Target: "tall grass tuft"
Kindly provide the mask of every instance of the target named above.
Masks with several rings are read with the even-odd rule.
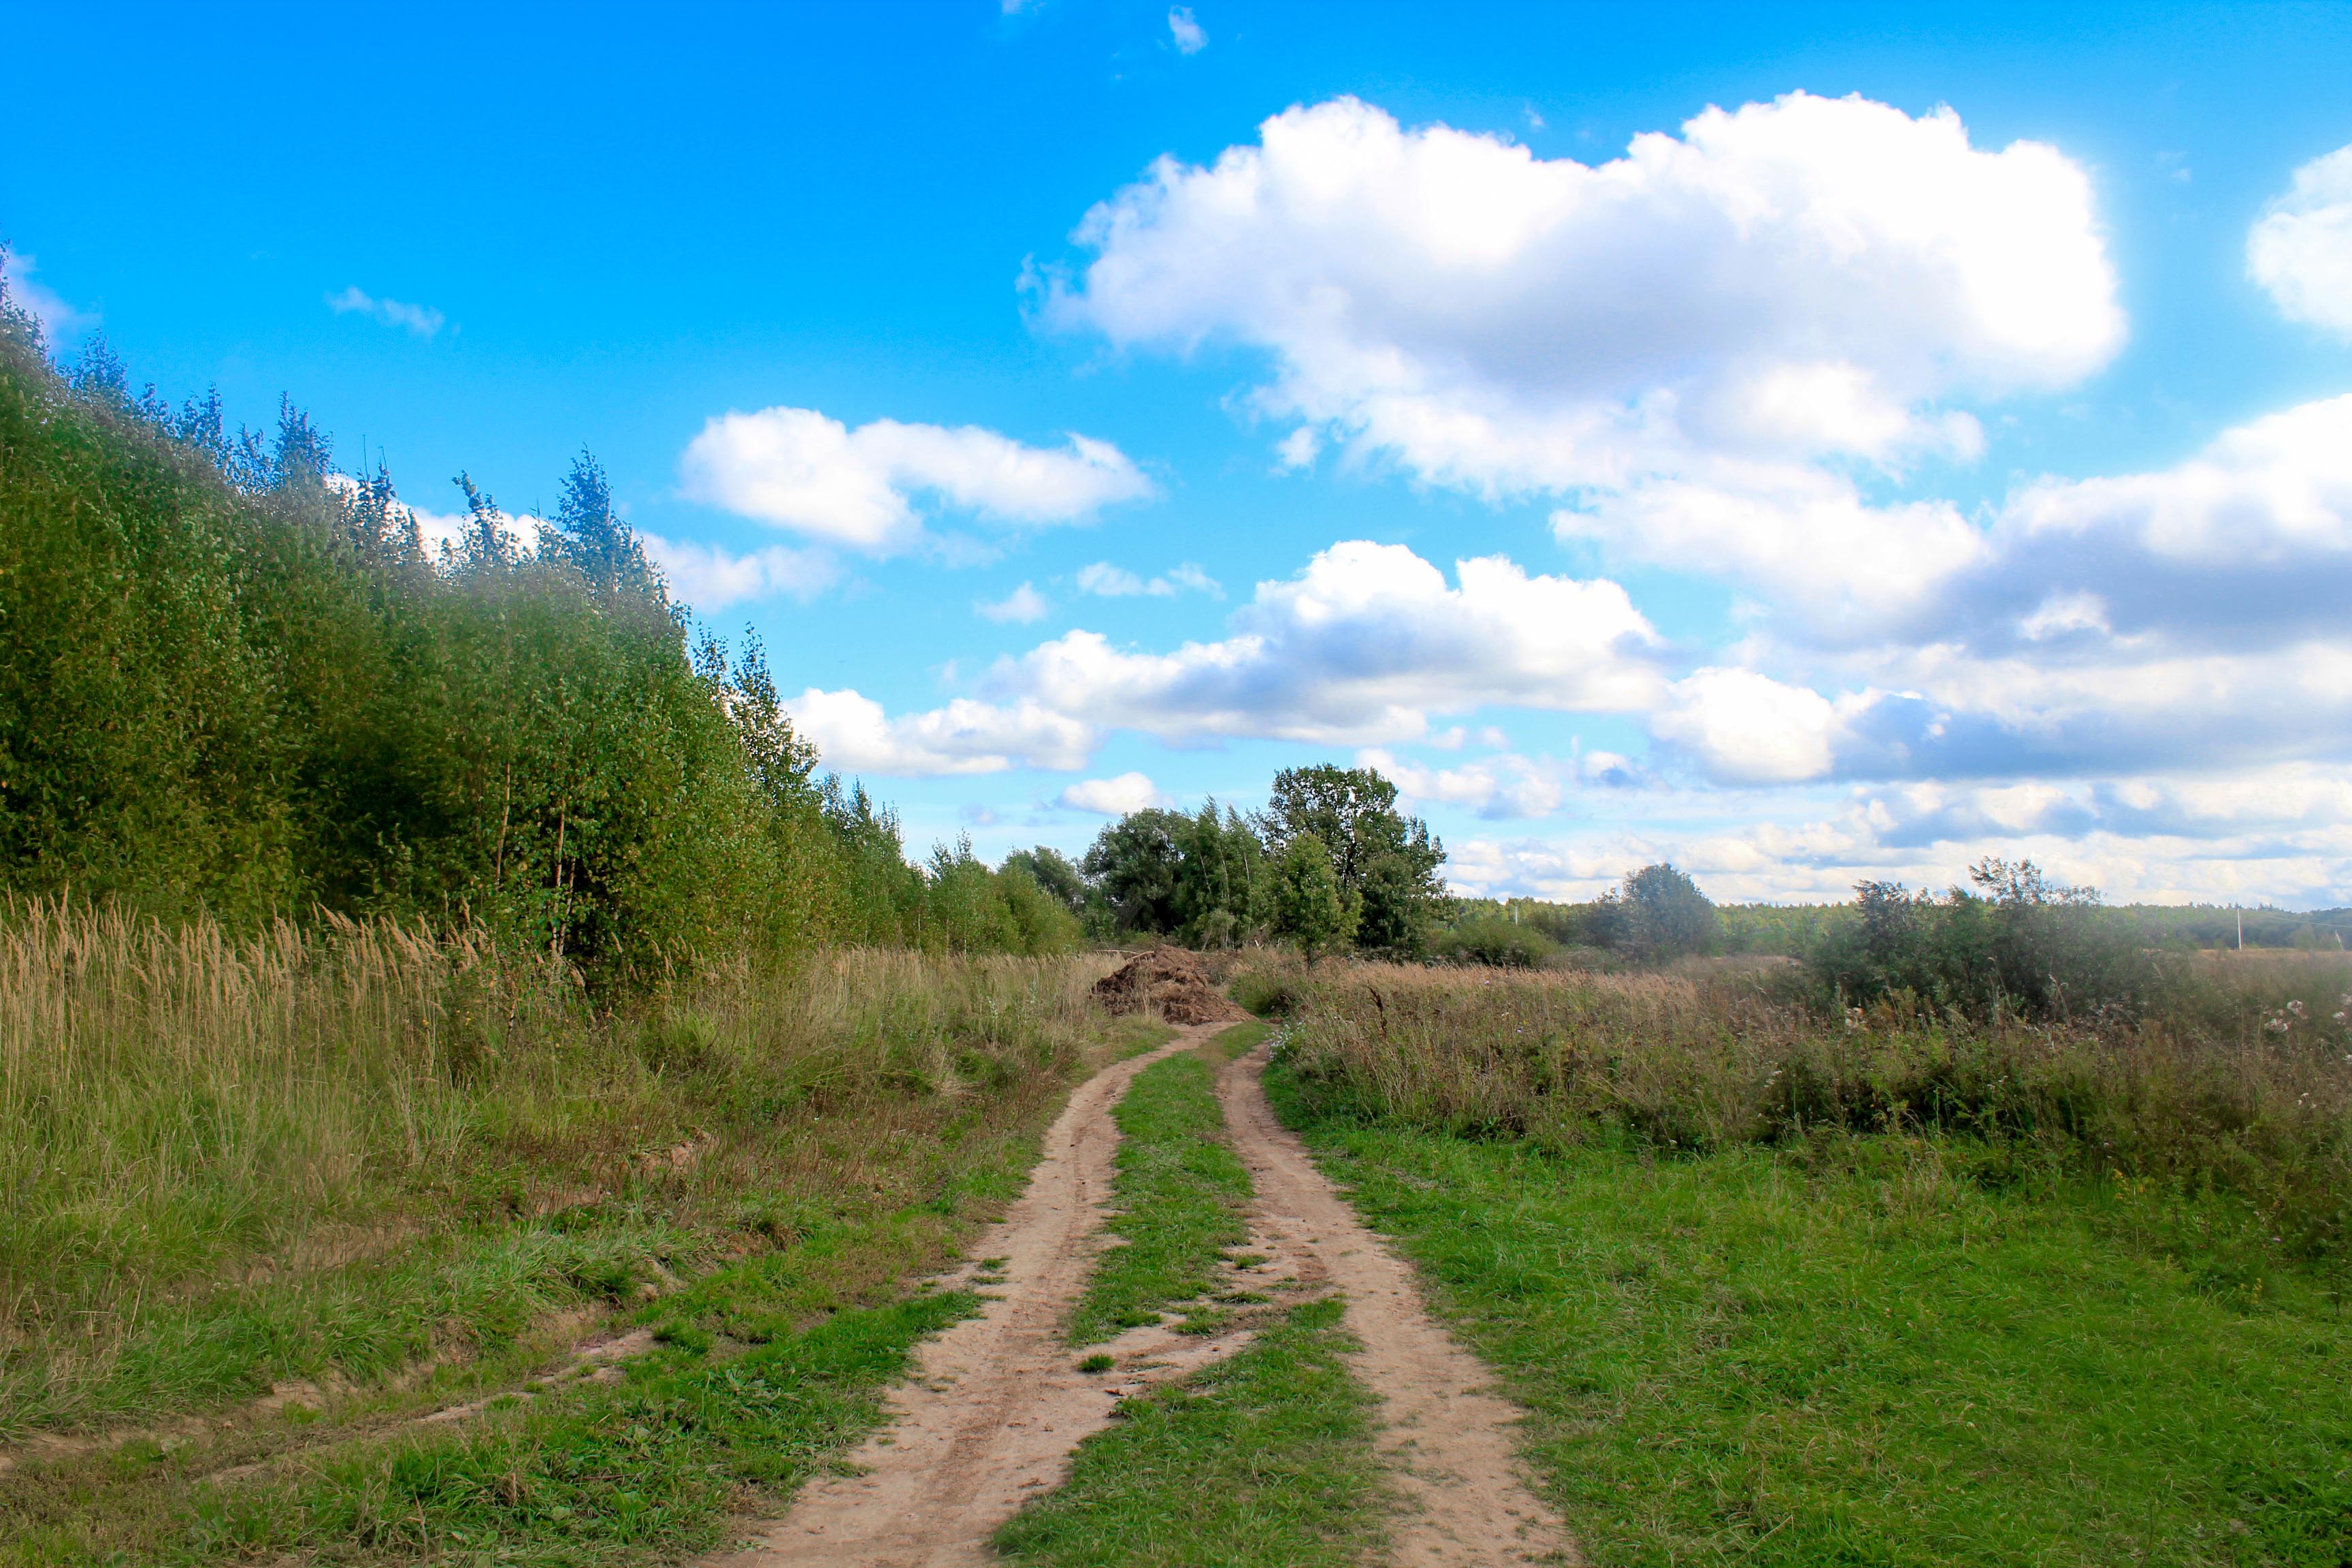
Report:
[[[1613,1138],[1664,1152],[1696,1152],[1736,1143],[1800,1142],[1821,1132],[1931,1132],[1974,1140],[1994,1155],[1987,1174],[2027,1162],[2234,1192],[2252,1203],[2278,1236],[2309,1256],[2352,1255],[2352,963],[2329,954],[2182,959],[2168,971],[2160,1003],[2133,1020],[2032,1024],[1933,1013],[1902,994],[1834,1017],[1788,999],[1801,991],[1784,967],[1712,963],[1664,973],[1592,975],[1353,965],[1291,978],[1296,1001],[1284,1037],[1285,1060],[1312,1106],[1466,1134],[1570,1143]]]
[[[1104,962],[857,950],[717,964],[617,1014],[595,1012],[570,968],[537,949],[515,952],[478,931],[442,937],[391,923],[274,924],[237,936],[203,921],[175,926],[58,899],[0,907],[0,1431],[153,1413],[252,1392],[284,1375],[374,1374],[491,1324],[510,1334],[533,1312],[611,1292],[632,1270],[689,1267],[741,1225],[751,1198],[800,1184],[820,1211],[829,1184],[891,1180],[872,1151],[894,1139],[931,1137],[1056,1090],[1100,1025],[1087,991]]]

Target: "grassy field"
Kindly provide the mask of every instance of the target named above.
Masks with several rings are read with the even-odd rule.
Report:
[[[949,1296],[908,1299],[906,1286],[1017,1190],[1043,1124],[1087,1064],[1134,1047],[1160,1026],[1107,1024],[1085,994],[1100,963],[846,952],[771,972],[720,969],[625,1015],[597,1016],[534,962],[373,926],[233,940],[47,907],[0,928],[0,1563],[197,1563],[288,1552],[322,1562],[445,1561],[462,1542],[503,1562],[592,1564],[711,1541],[730,1509],[855,1438],[912,1342],[969,1304]],[[531,1373],[567,1366],[575,1344],[635,1327],[660,1338],[619,1383],[578,1381],[502,1404]],[[420,1415],[488,1396],[477,1419],[418,1426]]]
[[[1468,1340],[1536,1415],[1530,1458],[1596,1563],[2338,1564],[2352,1561],[2352,1335],[2343,1259],[2310,1216],[2335,1184],[2342,1059],[2263,1025],[2287,995],[2250,1015],[2260,1033],[2021,1039],[1889,1038],[1860,1026],[1802,1041],[1798,1019],[1740,1013],[1686,979],[1523,980],[1363,969],[1305,986],[1271,1089],[1369,1220],[1397,1237]],[[1876,1085],[1883,1109],[1921,1063],[2019,1062],[2012,1107],[2068,1085],[2077,1131],[2028,1118],[1821,1117],[1775,1128],[1767,1116],[1793,1064]]]
[[[1189,1379],[1122,1402],[1116,1425],[1079,1446],[1069,1482],[1021,1513],[996,1535],[997,1547],[1018,1562],[1073,1568],[1307,1568],[1358,1563],[1377,1549],[1387,1504],[1371,1444],[1371,1402],[1339,1358],[1350,1346],[1335,1298],[1258,1308],[1265,1316],[1245,1349]],[[1171,1057],[1139,1075],[1118,1113],[1124,1136],[1118,1184],[1124,1246],[1106,1254],[1078,1321],[1107,1325],[1216,1289],[1218,1261],[1244,1237],[1237,1212],[1252,1192],[1246,1172],[1225,1145],[1211,1067],[1263,1039],[1265,1026],[1246,1023],[1223,1033],[1200,1052]],[[1079,1329],[1071,1337],[1081,1345],[1097,1336]]]

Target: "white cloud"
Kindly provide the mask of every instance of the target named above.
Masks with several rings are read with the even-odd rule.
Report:
[[[1209,40],[1205,32],[1196,20],[1191,6],[1172,7],[1168,16],[1168,23],[1175,47],[1185,55],[1195,54],[1206,47]]]
[[[717,545],[639,534],[648,557],[662,569],[676,597],[705,615],[740,603],[788,598],[806,603],[834,586],[843,575],[838,563],[822,552],[773,545],[738,554]]]
[[[1163,654],[1121,650],[1098,633],[1078,629],[996,665],[986,681],[993,701],[961,699],[940,709],[893,718],[857,692],[808,692],[805,729],[856,766],[880,773],[980,772],[1012,766],[1078,768],[1102,731],[1127,728],[1185,744],[1248,735],[1360,746],[1418,739],[1429,733],[1432,713],[1465,712],[1494,702],[1572,711],[1643,712],[1665,691],[1656,634],[1615,583],[1529,574],[1501,556],[1458,561],[1454,584],[1406,547],[1350,541],[1319,553],[1296,576],[1259,584],[1251,603],[1235,613],[1234,636]]]
[[[1532,575],[1501,556],[1457,562],[1457,586],[1407,548],[1357,541],[1331,546],[1293,578],[1259,584],[1252,602],[1236,614],[1234,636],[1163,654],[1121,651],[1094,631],[1074,631],[999,668],[997,686],[1100,726],[1129,727],[1182,741],[1250,735],[1365,745],[1421,737],[1432,712],[1463,712],[1494,702],[1570,710],[1640,710],[1663,686],[1653,661],[1658,638],[1616,583]]]
[[[1168,805],[1168,800],[1147,775],[1139,772],[1129,772],[1112,778],[1084,780],[1066,788],[1056,797],[1059,805],[1108,816],[1122,816],[1134,812]]]
[[[1598,166],[1539,158],[1504,138],[1431,126],[1407,131],[1381,110],[1349,98],[1286,111],[1204,169],[1169,159],[1087,216],[1076,237],[1097,253],[1079,281],[1054,290],[1049,313],[1127,345],[1181,349],[1223,338],[1265,348],[1276,361],[1261,405],[1400,461],[1422,479],[1488,494],[1626,489],[1657,475],[1701,476],[1714,458],[1783,463],[1809,454],[1894,464],[1920,450],[1971,455],[1981,441],[1972,421],[1937,407],[1942,398],[2063,386],[2107,363],[2125,333],[2084,170],[2045,143],[1979,151],[1949,110],[1914,118],[1880,103],[1796,94],[1729,112],[1708,109],[1674,135],[1636,136],[1624,157]]]
[[[2246,246],[2249,276],[2268,293],[2286,318],[2352,338],[2352,146],[2347,146],[2297,168],[2289,192],[2273,201],[2250,230]]]
[[[1551,816],[1565,804],[1568,789],[1567,771],[1547,759],[1533,759],[1509,754],[1482,758],[1452,768],[1426,769],[1378,748],[1358,752],[1357,765],[1375,768],[1397,785],[1403,796],[1413,805],[1442,804],[1462,806],[1486,819],[1538,818]]]
[[[99,315],[79,310],[33,277],[37,268],[33,255],[0,249],[0,282],[4,282],[5,295],[16,307],[31,316],[40,328],[45,340],[53,349],[97,325]]]
[[[948,427],[881,419],[852,429],[814,409],[781,406],[711,418],[680,460],[686,490],[691,498],[875,554],[909,548],[922,531],[915,499],[928,495],[949,506],[1007,526],[1076,522],[1113,503],[1149,498],[1156,489],[1137,466],[1111,444],[1073,434],[1063,450],[1034,447],[980,426]]]
[[[1024,582],[1002,601],[976,603],[975,608],[982,616],[992,622],[1031,624],[1044,618],[1053,607],[1028,582]]]
[[[2111,901],[2275,901],[2305,907],[2340,902],[2352,883],[2352,790],[2339,770],[2294,763],[2222,778],[2164,776],[1995,785],[1932,782],[1854,791],[1837,803],[1758,803],[1738,825],[1636,822],[1554,840],[1476,838],[1450,840],[1449,879],[1468,892],[1589,899],[1636,866],[1667,858],[1691,872],[1717,900],[1844,900],[1864,878],[1936,889],[1965,881],[1967,866],[1990,852],[2033,858],[2063,880],[2096,885]],[[1691,801],[1668,802],[1665,810],[1686,817]]]
[[[825,766],[846,772],[907,776],[961,775],[1001,772],[1016,766],[1070,771],[1083,766],[1096,739],[1086,725],[1029,701],[996,706],[962,698],[930,711],[888,718],[881,705],[853,689],[828,691],[812,688],[784,703],[798,730],[819,746]]]
[[[1161,575],[1147,580],[1133,573],[1101,561],[1081,568],[1074,579],[1080,591],[1100,597],[1153,596],[1171,597],[1187,591],[1200,592],[1223,599],[1223,588],[1196,563],[1185,563]]]
[[[373,298],[356,286],[349,286],[341,293],[326,295],[325,303],[336,314],[362,313],[390,326],[401,328],[418,337],[429,339],[436,335],[446,323],[446,316],[437,309],[386,298]]]
[[[1705,668],[1675,684],[1669,703],[1651,718],[1653,732],[1694,752],[1716,776],[1744,781],[1782,783],[1811,779],[1830,773],[1834,761],[1832,744],[1839,717],[1833,703],[1807,688],[1787,685],[1745,668]]]

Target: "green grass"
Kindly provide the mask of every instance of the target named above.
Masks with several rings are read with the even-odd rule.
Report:
[[[3,1256],[31,1331],[0,1340],[0,1429],[99,1430],[95,1448],[0,1469],[0,1564],[205,1563],[295,1552],[319,1563],[446,1562],[460,1535],[500,1563],[604,1564],[710,1544],[747,1488],[788,1489],[814,1458],[856,1439],[912,1340],[963,1308],[947,1296],[908,1296],[912,1278],[947,1264],[962,1237],[1014,1195],[1070,1078],[1150,1031],[1106,1025],[1084,1000],[1089,972],[1048,963],[847,953],[737,994],[711,985],[678,1000],[667,1019],[578,1026],[551,1041],[507,1035],[501,1058],[457,1078],[428,1058],[399,1077],[398,1039],[361,1038],[369,1074],[253,1071],[249,1009],[218,1021],[213,1051],[118,1081],[116,1104],[169,1104],[233,1079],[257,1111],[226,1144],[175,1155],[189,1182],[261,1213],[290,1135],[350,1164],[339,1191],[289,1194],[266,1223],[202,1255],[172,1242],[178,1230],[114,1224],[110,1247],[155,1289],[143,1296],[76,1256],[45,1259],[18,1234]],[[661,1343],[622,1386],[570,1385],[461,1424],[417,1426],[417,1415],[516,1388],[593,1329],[655,1328]],[[446,1145],[423,1164],[362,1160],[390,1137],[359,1114],[384,1080],[406,1087],[410,1110],[440,1097]],[[117,1154],[112,1188],[84,1179],[84,1213],[173,1215],[171,1184]],[[281,1413],[247,1401],[289,1377],[317,1381]],[[69,1194],[42,1193],[41,1224],[64,1225]],[[326,1245],[357,1235],[370,1250],[344,1262]],[[153,1429],[146,1439],[105,1431],[126,1417]]]
[[[1121,1211],[1108,1227],[1125,1243],[1107,1250],[1074,1314],[1069,1342],[1081,1346],[1111,1339],[1125,1328],[1157,1321],[1163,1308],[1215,1291],[1221,1258],[1246,1237],[1239,1211],[1252,1192],[1246,1171],[1223,1140],[1223,1116],[1214,1093],[1213,1069],[1200,1055],[1189,1052],[1168,1058],[1139,1073],[1113,1115],[1122,1134],[1113,1193]],[[1213,1329],[1223,1314],[1212,1308],[1187,1310],[1187,1327]]]
[[[1121,1404],[1118,1423],[1079,1446],[1069,1483],[1010,1521],[995,1536],[996,1548],[1022,1563],[1078,1568],[1317,1568],[1363,1562],[1379,1547],[1387,1502],[1372,1460],[1370,1401],[1339,1358],[1349,1345],[1337,1300],[1295,1307],[1235,1357],[1177,1385]]]
[[[1861,1136],[1666,1160],[1600,1146],[1553,1151],[1339,1118],[1313,1120],[1278,1070],[1268,1087],[1367,1219],[1398,1237],[1469,1340],[1535,1415],[1532,1458],[1596,1564],[2218,1564],[2337,1565],[2352,1562],[2352,1325],[2340,1297],[2248,1225],[2242,1205],[2147,1186],[2006,1168],[1985,1143]]]

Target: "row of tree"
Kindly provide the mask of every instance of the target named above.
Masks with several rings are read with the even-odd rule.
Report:
[[[1374,770],[1326,764],[1283,771],[1276,776],[1265,810],[1246,816],[1212,800],[1194,814],[1156,808],[1132,813],[1104,828],[1079,862],[1043,846],[1009,857],[1005,868],[1032,877],[1098,938],[1165,937],[1196,947],[1227,947],[1266,938],[1294,942],[1311,955],[1349,951],[1396,956],[1422,955],[1451,907],[1439,875],[1446,852],[1423,822],[1398,811],[1396,787]]]
[[[316,911],[481,924],[573,963],[596,984],[625,984],[730,951],[836,941],[1044,952],[1081,941],[1077,920],[1027,877],[1000,875],[959,844],[909,866],[896,816],[834,776],[791,726],[756,640],[736,653],[692,628],[614,507],[604,476],[584,452],[564,479],[554,523],[528,541],[467,477],[457,479],[470,526],[456,547],[429,552],[388,478],[337,475],[327,439],[289,402],[272,433],[226,432],[217,395],[171,406],[150,387],[135,397],[121,363],[96,342],[64,373],[0,285],[0,894],[109,896],[165,916],[203,911],[235,924]]]

